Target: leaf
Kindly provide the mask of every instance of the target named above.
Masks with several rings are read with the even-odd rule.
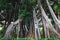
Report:
[[[52,5],[55,3],[53,1],[49,1],[51,6]]]
[[[53,9],[57,11],[58,10],[58,6],[55,4],[53,7]]]

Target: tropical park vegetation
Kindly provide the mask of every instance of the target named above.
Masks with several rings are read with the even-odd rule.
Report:
[[[0,38],[60,38],[60,0],[0,0]]]

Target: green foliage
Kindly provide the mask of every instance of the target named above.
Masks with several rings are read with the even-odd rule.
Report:
[[[57,1],[60,2],[60,0]]]
[[[39,30],[42,36],[43,33],[43,28],[41,26]]]
[[[36,38],[38,39],[34,38],[0,38],[0,40],[60,40],[60,38]]]
[[[11,38],[15,38],[17,36],[15,31],[14,29],[11,33]]]
[[[28,23],[29,23],[30,19],[29,15],[28,17],[25,17],[25,22]]]
[[[30,21],[30,17],[31,19],[33,7],[37,6],[36,5],[36,0],[25,0],[23,4],[18,4],[16,5],[20,7],[16,10],[19,10],[19,14],[18,17],[20,18],[24,18],[22,17],[26,18],[23,20],[27,23],[31,22]],[[13,8],[14,10],[15,6],[15,2],[19,3],[18,2],[18,1],[21,2],[18,0],[0,0],[0,9],[10,9]],[[60,13],[60,10],[56,2],[54,2],[54,0],[53,1],[49,1],[51,5],[54,10],[55,11]],[[4,26],[3,24],[2,26],[3,28],[0,32],[0,38],[2,35],[1,34],[3,33],[4,29],[3,25]],[[15,35],[16,37],[16,32],[14,31],[11,32],[12,34],[13,39]],[[43,34],[43,29],[40,29],[41,34]],[[49,15],[52,20],[51,14],[50,16],[50,13],[48,13],[48,17]],[[54,23],[53,19],[52,21],[51,21],[53,25]],[[60,0],[57,1],[60,2]],[[44,39],[47,40],[49,39]],[[37,9],[39,9],[38,7]],[[14,15],[13,13],[12,15]],[[43,1],[44,1],[45,0],[43,0]],[[9,11],[10,10],[8,10],[8,11]],[[43,39],[42,38],[42,40],[43,40]]]
[[[58,10],[58,6],[55,4],[53,7],[53,9],[57,11]]]
[[[29,23],[31,15],[32,15],[32,6],[36,5],[36,0],[25,0],[24,3],[25,4],[21,4],[19,5],[20,7],[19,14],[19,18],[25,17],[23,18],[25,18],[25,22]]]
[[[20,6],[20,11],[21,9],[25,10],[28,6],[25,4],[21,5]]]
[[[30,12],[26,12],[26,15],[30,15]]]
[[[4,8],[7,7],[7,3],[6,0],[0,0],[0,8]]]
[[[36,0],[30,0],[30,2],[32,6],[36,5]]]
[[[24,10],[20,10],[19,16],[20,18],[25,16],[25,11]]]
[[[8,1],[8,0],[0,0],[0,9],[6,9],[11,7],[9,6],[13,5],[9,2]]]
[[[53,1],[49,1],[50,5],[53,5],[55,3]]]

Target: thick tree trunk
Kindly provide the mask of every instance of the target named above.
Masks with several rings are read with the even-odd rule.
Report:
[[[43,27],[44,38],[47,38],[47,32],[46,23],[42,15],[42,19]]]
[[[8,27],[4,36],[4,37],[9,38],[10,37],[10,33],[12,29],[11,28],[13,27],[13,23],[11,23]]]
[[[47,4],[51,14],[54,21],[56,25],[60,28],[60,20],[58,20],[55,14],[48,1],[49,0],[46,0]]]
[[[19,37],[24,38],[25,36],[25,32],[24,28],[25,30],[24,26],[25,22],[24,24],[24,18],[21,22],[20,26],[20,30],[19,35],[20,33]]]
[[[16,28],[17,38],[19,38],[19,34],[20,28],[20,22],[19,22]]]
[[[55,33],[59,36],[60,36],[60,35],[54,28],[51,23],[50,21],[49,23],[49,18],[48,17],[43,10],[41,6],[42,15],[44,16],[47,23],[49,25],[48,28]],[[54,30],[52,30],[52,29],[53,29]]]
[[[19,23],[19,21],[21,22],[23,20],[19,20],[19,18],[18,20],[10,24],[6,30],[4,37],[8,38],[12,35],[10,35],[11,31],[17,26],[13,26]]]
[[[33,30],[34,32],[33,28],[34,26],[33,25],[33,21],[31,21],[30,24],[29,35],[30,38],[33,38],[34,36]]]
[[[35,32],[35,38],[41,38],[41,36],[39,30],[38,23],[39,21],[37,19],[35,10],[34,8],[33,13],[34,22]]]
[[[50,33],[48,27],[47,30],[47,37],[50,38]]]
[[[40,4],[40,0],[38,0],[38,4],[41,10],[42,15],[45,19],[48,26],[47,28],[48,28],[52,31],[58,35],[59,38],[60,34],[55,30],[53,26],[49,20],[49,19],[44,10],[42,7],[41,2]]]

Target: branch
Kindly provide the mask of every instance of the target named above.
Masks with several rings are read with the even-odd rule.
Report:
[[[55,14],[48,1],[49,0],[46,0],[47,4],[51,14],[54,21],[56,25],[60,28],[60,20],[58,20]]]
[[[3,18],[6,18],[1,14],[0,12],[0,16]]]
[[[45,19],[49,26],[46,28],[48,28],[59,36],[60,36],[60,34],[55,30],[53,26],[49,20],[49,19],[44,10],[41,4],[40,0],[38,0],[38,4],[41,10],[42,15]]]
[[[48,25],[49,25],[48,28],[59,36],[60,36],[60,34],[56,31],[51,23],[48,19],[49,19],[44,10],[42,7],[41,5],[41,7],[42,15],[45,19]]]
[[[11,23],[6,30],[4,37],[9,37],[7,36],[11,37],[9,36],[10,35],[11,31],[17,26],[13,26],[19,23],[19,21],[22,21],[22,19],[20,20],[18,19],[17,21],[13,22],[11,22]],[[8,35],[8,33],[10,34]]]
[[[35,9],[34,7],[33,14],[34,21],[35,31],[35,38],[41,38],[40,31],[39,33],[38,21],[36,15]],[[38,35],[37,36],[37,34],[38,34]]]
[[[40,19],[42,18],[38,19],[38,22],[42,20]]]

